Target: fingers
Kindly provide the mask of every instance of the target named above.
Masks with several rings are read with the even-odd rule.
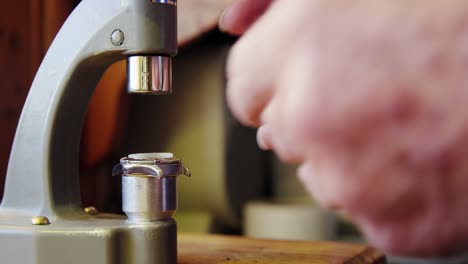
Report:
[[[248,73],[243,75],[237,76],[229,79],[227,86],[227,99],[229,107],[236,118],[242,123],[247,126],[254,127],[258,127],[261,125],[260,116],[265,106],[270,99],[273,91],[269,88],[270,86],[269,81],[252,78]]]
[[[244,33],[266,10],[270,4],[271,4],[272,0],[237,0],[232,3],[224,12],[221,16],[219,22],[219,26],[222,31],[235,35],[240,35]]]
[[[274,75],[277,70],[276,64],[267,64],[269,58],[274,57],[276,51],[262,48],[258,35],[262,36],[260,32],[256,34],[247,34],[235,44],[230,53],[227,65],[227,101],[231,110],[236,117],[245,125],[253,127],[258,127],[261,125],[260,116],[264,108],[273,95],[273,91]]]
[[[291,11],[288,13],[283,12],[284,7],[278,4],[285,2],[277,2],[278,5],[272,5],[268,10],[233,47],[230,53],[227,64],[227,98],[229,106],[233,113],[243,124],[254,127],[259,127],[261,124],[260,117],[264,109],[274,95],[276,90],[275,82],[283,66],[287,62],[291,48],[290,40],[292,35],[290,22],[293,15]],[[265,45],[265,43],[275,43],[275,45]],[[238,0],[239,4],[243,0]]]
[[[449,25],[418,16],[399,6],[405,1],[388,2],[389,8],[383,8],[372,1],[356,1],[346,6],[334,1],[275,1],[264,14],[248,5],[263,3],[266,9],[270,1],[251,1],[237,0],[220,20],[221,28],[229,32],[240,34],[249,29],[234,47],[228,62],[228,101],[235,116],[245,124],[256,127],[260,126],[257,139],[261,148],[274,150],[283,162],[301,162],[300,178],[310,192],[315,194],[318,201],[326,207],[344,212],[357,221],[369,238],[382,248],[399,253],[425,252],[444,245],[426,244],[434,234],[429,231],[437,229],[438,239],[448,245],[461,230],[467,240],[466,213],[461,213],[468,203],[468,198],[459,196],[464,202],[455,207],[455,195],[465,193],[456,187],[465,185],[459,183],[448,189],[439,189],[451,179],[446,175],[466,175],[466,162],[462,159],[456,161],[450,150],[465,149],[458,144],[466,139],[466,116],[448,113],[466,113],[458,102],[462,102],[468,95],[450,87],[463,87],[466,75],[454,75],[454,70],[467,68],[451,58],[460,58],[459,54],[447,54],[451,49],[438,42],[431,42],[405,29],[426,28],[441,27],[441,32],[452,32]],[[437,55],[437,70],[427,66],[426,54]],[[440,232],[439,226],[446,224],[447,219],[461,219],[452,222],[453,229]],[[402,27],[397,27],[400,15],[405,19]],[[441,159],[431,159],[431,155],[440,153]],[[454,212],[446,211],[447,204],[453,206]],[[402,240],[403,236],[413,237],[414,241]],[[429,158],[424,150],[431,144]],[[447,39],[445,34],[433,39]],[[447,43],[457,43],[451,37]]]

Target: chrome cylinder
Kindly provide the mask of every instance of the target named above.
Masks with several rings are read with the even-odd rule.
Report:
[[[170,219],[177,208],[177,196],[176,177],[164,177],[159,179],[151,176],[143,175],[122,175],[122,208],[127,216],[129,221],[136,222],[150,222]]]
[[[120,160],[120,164],[116,165],[113,172],[114,175],[122,175],[122,208],[130,222],[150,222],[170,219],[177,208],[177,181],[176,176],[181,175],[185,175],[190,176],[188,169],[176,158],[170,153],[145,153],[130,155]]]
[[[128,92],[135,94],[152,94],[159,95],[170,94],[172,90],[172,61],[171,57],[163,56],[130,56],[127,60],[127,82]]]

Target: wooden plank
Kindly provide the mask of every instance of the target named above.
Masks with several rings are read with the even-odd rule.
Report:
[[[260,240],[241,237],[214,235],[184,234],[179,234],[179,264],[247,264],[251,263],[262,264],[294,264],[317,263],[376,264],[386,263],[385,256],[376,249],[364,245],[329,242],[280,241],[276,240]]]

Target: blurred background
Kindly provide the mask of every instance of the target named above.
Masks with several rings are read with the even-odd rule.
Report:
[[[255,130],[241,126],[231,115],[225,103],[225,63],[230,48],[237,39],[217,31],[217,19],[231,0],[188,0],[179,2],[179,37],[180,51],[174,62],[173,95],[163,97],[127,95],[125,91],[125,62],[114,64],[104,75],[90,103],[86,121],[83,127],[80,156],[82,201],[84,206],[95,206],[99,211],[120,212],[120,179],[111,176],[112,167],[125,155],[140,152],[173,152],[190,168],[193,177],[179,179],[179,209],[175,216],[181,232],[241,234],[251,237],[300,240],[359,240],[360,236],[352,226],[338,216],[322,209],[316,205],[297,180],[295,167],[278,162],[272,153],[259,151],[255,138]],[[0,8],[0,197],[3,192],[3,184],[10,150],[21,109],[37,69],[55,35],[68,15],[80,1],[74,0],[20,0],[9,4],[8,8]]]

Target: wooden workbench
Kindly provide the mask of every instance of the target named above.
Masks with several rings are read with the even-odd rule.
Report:
[[[180,234],[178,252],[179,250],[179,264],[275,264],[299,264],[312,263],[361,264],[375,263],[377,264],[386,263],[384,255],[375,249],[362,245],[327,242],[308,242],[274,241],[260,240],[237,237],[206,235]]]

